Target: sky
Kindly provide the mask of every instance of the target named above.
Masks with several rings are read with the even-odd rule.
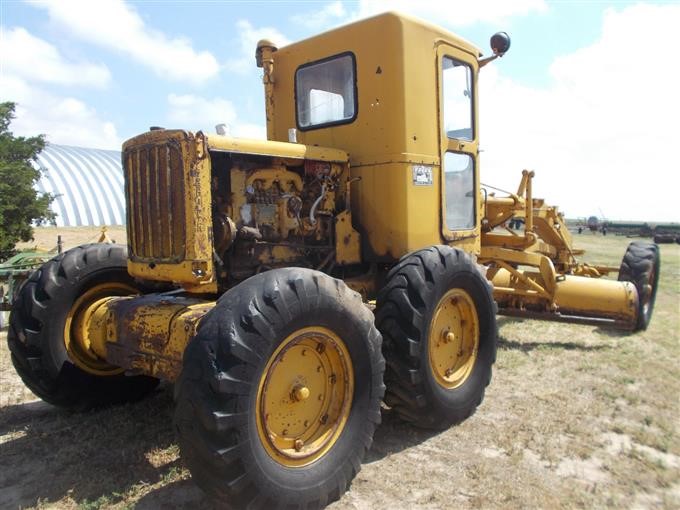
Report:
[[[266,37],[281,46],[386,10],[397,10],[439,25],[471,41],[488,54],[488,38],[498,30],[508,31],[513,41],[509,53],[480,71],[480,135],[482,183],[516,191],[523,169],[535,170],[534,193],[573,218],[594,215],[612,220],[680,222],[679,188],[680,180],[680,65],[675,53],[680,15],[680,2],[504,0],[392,1],[121,1],[0,1],[0,100],[18,103],[12,130],[19,135],[45,134],[50,143],[119,150],[123,141],[155,125],[213,132],[217,123],[227,123],[233,137],[266,138],[261,70],[255,66],[254,52],[257,41]]]

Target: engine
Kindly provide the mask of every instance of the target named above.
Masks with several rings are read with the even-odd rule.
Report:
[[[231,153],[211,153],[212,179],[213,240],[216,260],[219,265],[218,280],[242,280],[260,271],[292,264],[321,269],[331,263],[334,246],[334,227],[336,214],[344,208],[342,181],[346,181],[342,166],[320,161],[307,161],[256,156],[242,156]]]

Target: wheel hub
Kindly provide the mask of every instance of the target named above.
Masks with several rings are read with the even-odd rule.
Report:
[[[260,439],[267,453],[277,462],[288,467],[297,467],[307,465],[322,457],[334,444],[342,432],[351,408],[354,380],[353,369],[348,351],[341,339],[328,329],[320,327],[300,329],[285,339],[271,357],[260,380],[257,398],[257,423]]]
[[[93,329],[100,331],[102,327],[92,328],[94,321],[101,322],[102,318],[98,316],[97,309],[112,297],[129,295],[138,293],[136,289],[123,283],[107,282],[93,287],[84,292],[73,304],[66,318],[64,329],[64,344],[70,360],[81,369],[89,373],[102,376],[120,374],[124,369],[108,364],[98,353],[98,346],[101,342],[97,335],[92,334]]]
[[[463,384],[470,375],[475,364],[479,348],[479,322],[474,302],[468,293],[461,289],[452,289],[443,296],[435,308],[430,325],[428,348],[430,367],[437,383],[447,389],[453,389]]]

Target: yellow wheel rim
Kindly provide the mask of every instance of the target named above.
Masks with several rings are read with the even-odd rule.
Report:
[[[260,441],[271,458],[285,467],[298,467],[307,465],[319,459],[331,449],[340,436],[346,424],[350,412],[354,387],[354,377],[352,363],[344,342],[334,332],[322,327],[309,327],[297,331],[286,338],[271,356],[260,379],[257,396],[256,419]]]
[[[430,367],[437,383],[447,389],[453,389],[462,385],[471,374],[477,358],[479,347],[479,321],[475,305],[469,294],[461,289],[452,289],[443,296],[435,308],[430,325],[428,347]]]
[[[93,287],[85,292],[75,301],[66,318],[64,330],[64,342],[68,355],[72,362],[85,371],[92,374],[103,376],[121,374],[125,369],[109,364],[98,356],[92,348],[92,344],[88,329],[89,322],[96,309],[110,297],[136,294],[139,292],[133,287],[123,283],[107,282]]]

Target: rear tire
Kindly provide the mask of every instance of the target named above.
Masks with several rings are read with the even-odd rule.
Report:
[[[660,261],[659,248],[655,244],[642,242],[631,242],[624,256],[619,271],[618,280],[630,282],[634,284],[638,292],[638,318],[634,331],[646,330],[651,320],[657,291],[660,269]]]
[[[421,427],[441,430],[467,419],[480,404],[491,378],[492,367],[496,357],[496,306],[492,296],[490,284],[470,257],[463,251],[446,246],[435,246],[406,255],[388,274],[387,283],[377,298],[376,323],[383,336],[383,351],[387,364],[385,379],[387,387],[385,401],[402,419]]]
[[[95,375],[80,368],[69,356],[65,343],[65,330],[67,318],[80,297],[97,286],[104,287],[110,284],[114,296],[135,291],[135,281],[128,275],[126,250],[124,246],[107,244],[92,244],[74,248],[50,260],[32,274],[22,286],[13,304],[8,335],[8,344],[15,369],[29,389],[39,397],[50,404],[72,410],[81,410],[139,400],[152,391],[159,383],[157,379],[145,376],[127,377],[111,366],[111,375]]]
[[[198,333],[185,350],[183,370],[175,388],[176,407],[175,422],[182,456],[198,486],[229,508],[267,508],[306,509],[321,508],[341,497],[360,468],[361,462],[372,441],[374,430],[380,422],[380,402],[384,394],[383,376],[384,364],[380,348],[381,337],[374,325],[372,314],[363,304],[359,295],[346,287],[343,282],[316,271],[294,268],[269,271],[253,277],[225,293],[214,308],[202,321]]]

